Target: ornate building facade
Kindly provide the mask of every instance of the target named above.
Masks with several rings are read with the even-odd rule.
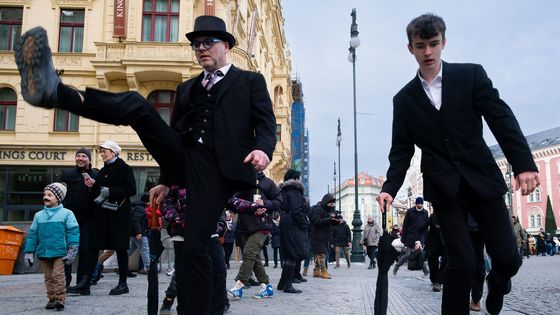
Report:
[[[39,25],[47,29],[55,67],[64,83],[81,90],[91,87],[113,92],[136,91],[151,101],[163,118],[168,122],[173,108],[175,89],[178,84],[198,75],[202,71],[184,34],[192,30],[195,17],[202,15],[215,15],[223,19],[238,43],[230,52],[230,62],[243,69],[260,72],[266,79],[277,120],[277,144],[272,161],[267,171],[269,176],[275,180],[280,180],[290,163],[291,65],[287,48],[280,0],[146,0],[142,1],[124,0],[0,0],[0,221],[27,221],[32,219],[34,212],[40,208],[43,187],[58,176],[61,168],[74,166],[74,152],[81,147],[93,149],[93,167],[102,167],[102,162],[97,153],[97,145],[108,139],[117,141],[123,148],[122,158],[134,168],[139,193],[155,182],[159,174],[157,165],[130,127],[103,124],[79,117],[62,110],[47,110],[31,106],[24,101],[20,92],[20,80],[13,56],[13,46],[21,34],[31,28]]]

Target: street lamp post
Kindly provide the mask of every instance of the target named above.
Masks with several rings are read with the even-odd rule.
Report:
[[[336,167],[336,162],[334,162],[333,181],[333,195],[336,199],[336,192],[337,188],[336,183],[337,174]],[[339,211],[341,210],[339,209],[338,209]]]
[[[358,177],[358,167],[357,132],[357,121],[356,98],[356,69],[355,65],[356,59],[356,49],[360,44],[360,40],[358,36],[358,26],[356,22],[356,9],[354,8],[351,13],[352,18],[351,31],[351,35],[348,60],[352,63],[353,73],[353,108],[354,130],[354,163],[355,171],[354,169],[355,207],[352,223],[353,227],[353,239],[351,260],[354,262],[365,262],[365,257],[359,243],[361,238],[362,230],[361,228],[362,222],[358,205],[358,186],[359,182]]]
[[[338,148],[338,199],[339,211],[342,211],[341,204],[341,175],[340,166],[341,168],[340,161],[340,149],[342,138],[341,133],[340,122],[340,118],[338,118],[338,129],[336,141],[336,144]]]

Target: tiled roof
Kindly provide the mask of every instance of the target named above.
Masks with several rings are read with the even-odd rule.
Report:
[[[531,151],[535,151],[552,146],[560,145],[560,127],[555,128],[540,132],[532,135],[526,136],[527,141],[531,150]],[[500,159],[504,157],[504,155],[499,145],[495,145],[489,147],[493,155],[496,160]]]

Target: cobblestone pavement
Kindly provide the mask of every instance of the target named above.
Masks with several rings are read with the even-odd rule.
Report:
[[[327,280],[308,277],[309,282],[294,285],[303,290],[303,294],[288,294],[278,291],[273,299],[257,300],[251,297],[258,291],[255,287],[245,290],[243,299],[231,302],[230,314],[322,314],[328,313],[339,314],[373,314],[373,305],[377,270],[367,270],[367,265],[355,263],[350,269],[343,267],[335,270],[331,264],[329,271],[334,279]],[[511,294],[506,297],[503,314],[560,314],[558,303],[560,299],[560,256],[550,257],[533,257],[525,261],[519,273],[513,280],[513,288]],[[66,314],[145,314],[147,281],[144,275],[129,279],[130,294],[109,297],[108,292],[117,282],[118,276],[113,273],[105,273],[105,277],[96,286],[92,286],[92,296],[67,296]],[[441,293],[432,292],[429,280],[421,277],[422,273],[409,271],[401,268],[397,276],[389,276],[389,305],[388,314],[396,315],[407,314],[439,314],[441,299]],[[44,309],[46,298],[42,274],[28,274],[22,275],[0,276],[0,314],[40,314],[52,312]],[[163,271],[160,275],[160,301],[162,298],[170,278]],[[240,263],[232,263],[232,268],[228,274],[228,287],[232,286]],[[267,271],[273,284],[277,284],[281,270],[268,267]],[[471,312],[471,315],[484,313]]]

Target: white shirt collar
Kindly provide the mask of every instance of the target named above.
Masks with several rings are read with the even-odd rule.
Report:
[[[230,69],[232,65],[233,64],[227,64],[227,65],[223,67],[216,70],[216,71],[219,70],[223,73],[224,77]],[[211,72],[204,70],[204,77],[205,77]],[[218,76],[217,80],[221,79]]]
[[[442,73],[443,63],[440,59],[440,68],[438,73],[431,84],[426,80],[422,77],[420,70],[417,71],[417,74],[423,86],[425,84],[429,85],[433,85],[437,81],[441,81],[442,79]]]

